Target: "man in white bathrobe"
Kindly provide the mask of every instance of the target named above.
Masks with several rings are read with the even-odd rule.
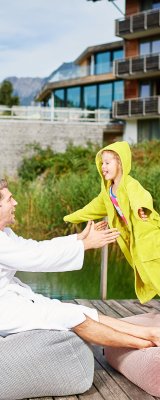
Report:
[[[30,287],[20,281],[15,275],[16,271],[48,272],[67,271],[81,269],[83,265],[84,251],[93,248],[103,247],[105,244],[114,242],[117,238],[119,234],[116,229],[111,229],[100,231],[94,229],[94,223],[90,222],[85,230],[80,234],[71,235],[64,237],[54,238],[50,240],[38,241],[30,239],[25,239],[16,235],[7,225],[14,224],[15,218],[15,209],[17,204],[8,188],[6,180],[1,180],[0,183],[0,336],[6,336],[12,333],[36,329],[72,330],[87,341],[102,345],[111,344],[115,346],[121,345],[127,347],[147,347],[151,345],[149,333],[141,328],[135,329],[134,325],[123,323],[115,319],[103,316],[99,316],[96,310],[88,307],[67,303],[63,303],[58,300],[52,300],[39,294],[34,293]]]

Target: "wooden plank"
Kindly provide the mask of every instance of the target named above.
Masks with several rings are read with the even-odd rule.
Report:
[[[81,400],[104,400],[104,396],[103,398],[100,393],[97,390],[93,384],[92,386],[88,391],[83,394],[78,395],[78,399]],[[105,399],[107,400],[107,398]]]
[[[138,307],[137,304],[134,303],[133,300],[120,300],[120,304],[121,304],[134,315],[134,314],[138,315],[136,314],[142,314],[142,312],[141,308]]]
[[[30,398],[27,400],[52,400],[55,398],[51,397],[42,397],[44,398],[41,397],[39,398]]]
[[[141,313],[146,313],[155,312],[155,307],[153,301],[148,302],[144,304],[142,304],[137,300],[132,300],[134,305],[135,303],[136,305],[141,311]]]
[[[158,300],[154,299],[150,301],[149,304],[151,307],[152,308],[155,310],[156,313],[157,311],[160,312],[160,300],[156,299]]]
[[[106,301],[96,300],[92,300],[91,302],[94,307],[98,309],[97,310],[101,313],[105,315],[107,315],[111,317],[115,317],[115,318],[119,317],[119,314],[111,308],[110,307]]]
[[[115,300],[108,300],[108,302],[106,303],[108,303],[110,308],[119,313],[119,316],[122,317],[132,316],[132,313],[119,302]]]
[[[72,396],[63,396],[57,397],[57,396],[52,399],[56,400],[78,400],[78,398],[75,394],[74,396],[70,395]],[[47,398],[43,399],[46,400],[46,399]],[[39,400],[41,400],[40,398]]]
[[[76,299],[77,304],[80,304],[88,307],[95,308],[97,309],[100,314],[103,314],[114,317],[120,317],[118,313],[117,312],[112,310],[108,305],[106,301],[106,304],[100,300],[88,300],[80,299]]]
[[[94,384],[99,392],[100,392],[104,399],[109,400],[128,400],[129,398],[124,392],[122,388],[118,385],[117,384],[111,375],[109,375],[107,371],[103,369],[98,369],[100,370],[95,371],[94,382]]]
[[[96,308],[92,305],[91,301],[84,299],[86,300],[82,299],[75,299],[75,300],[77,304],[92,308]]]

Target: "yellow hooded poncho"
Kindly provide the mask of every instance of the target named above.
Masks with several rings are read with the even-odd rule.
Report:
[[[101,177],[101,191],[99,195],[83,208],[69,215],[64,217],[64,220],[73,223],[79,223],[83,221],[94,220],[108,216],[109,227],[117,228],[120,233],[120,235],[117,241],[127,260],[134,270],[135,278],[135,291],[141,303],[148,301],[157,294],[160,294],[160,216],[153,208],[153,202],[150,193],[143,188],[140,183],[129,175],[131,168],[131,153],[130,148],[127,142],[116,142],[100,150],[96,156],[96,163],[98,171]],[[116,193],[118,203],[127,221],[127,226],[123,221],[118,214],[110,199],[109,193],[109,189],[112,183],[111,181],[106,181],[102,174],[102,152],[105,150],[111,150],[117,153],[121,159],[123,174]],[[147,220],[143,221],[138,215],[138,211],[142,206],[147,214]]]

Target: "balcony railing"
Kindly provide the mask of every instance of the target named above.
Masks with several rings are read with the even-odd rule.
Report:
[[[61,81],[65,80],[74,79],[79,77],[83,77],[87,76],[91,74],[90,67],[89,65],[83,66],[76,66],[76,65],[69,68],[67,70],[67,68],[56,72],[51,78],[48,82],[48,83]]]
[[[114,102],[113,105],[113,118],[123,119],[136,118],[140,119],[143,118],[147,118],[156,117],[160,116],[160,96],[156,96],[154,97],[142,98],[138,98],[120,101]]]
[[[154,54],[139,56],[137,57],[120,60],[115,61],[114,64],[114,73],[116,77],[120,77],[130,79],[137,78],[145,76],[155,75],[159,75],[160,67],[160,53],[158,54]]]
[[[124,19],[116,20],[116,36],[124,37],[125,38],[140,37],[140,33],[142,33],[142,37],[143,36],[148,33],[148,29],[151,34],[152,29],[154,34],[160,32],[160,10],[158,9],[154,9],[156,10],[151,10],[142,12],[128,16]]]
[[[12,119],[17,120],[23,120],[39,122],[39,121],[55,123],[95,123],[101,125],[105,125],[109,123],[110,119],[110,109],[98,109],[94,110],[74,108],[55,108],[51,107],[31,106],[25,106],[27,107],[19,106],[14,106],[10,108],[5,106],[0,106],[0,120]]]
[[[57,71],[47,82],[47,84],[49,83],[56,82],[73,79],[87,77],[85,76],[98,75],[109,73],[111,73],[113,67],[112,62],[108,61],[109,62],[102,62],[97,64],[81,66],[77,65],[72,66],[72,67]]]

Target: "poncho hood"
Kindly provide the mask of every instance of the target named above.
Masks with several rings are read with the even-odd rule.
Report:
[[[104,178],[102,172],[102,153],[105,151],[113,151],[117,153],[120,158],[122,166],[123,174],[122,179],[123,179],[130,173],[131,167],[131,151],[129,145],[126,141],[121,141],[123,142],[116,142],[109,145],[103,148],[97,153],[96,158],[96,165],[99,173],[102,179],[104,180]]]

